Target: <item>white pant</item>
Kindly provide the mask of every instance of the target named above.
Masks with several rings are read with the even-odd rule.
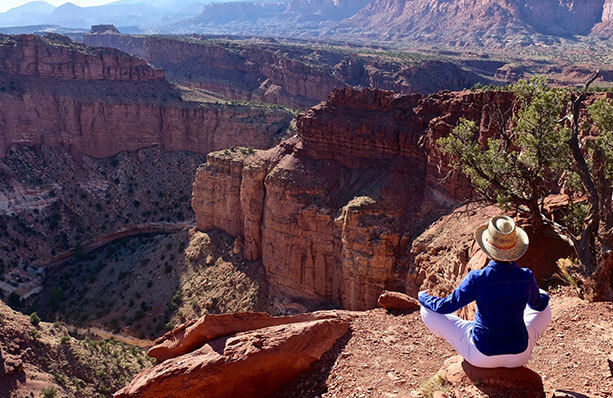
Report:
[[[524,312],[524,321],[529,334],[529,340],[527,349],[523,353],[488,356],[481,353],[475,346],[471,336],[473,322],[464,320],[453,314],[439,314],[421,306],[421,315],[424,322],[433,333],[449,342],[464,359],[474,366],[484,368],[494,368],[499,367],[512,368],[524,366],[530,359],[535,344],[545,331],[551,319],[551,310],[549,305],[542,311],[536,311],[527,306]]]

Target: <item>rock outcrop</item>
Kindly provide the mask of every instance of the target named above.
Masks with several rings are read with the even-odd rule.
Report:
[[[286,324],[284,319],[278,326],[260,327],[276,323],[253,314],[235,322],[232,315],[226,315],[223,320],[219,319],[221,325],[225,322],[232,324],[224,333],[229,333],[257,328],[253,330],[212,340],[200,348],[190,345],[188,353],[170,358],[161,363],[142,372],[126,387],[115,394],[115,398],[134,397],[162,397],[201,396],[225,398],[236,397],[256,397],[267,396],[298,375],[306,370],[326,352],[331,349],[334,342],[348,331],[349,321],[332,314],[326,320],[323,316],[315,320],[305,320]]]
[[[282,293],[321,304],[328,302],[350,309],[374,308],[383,289],[405,291],[414,296],[423,284],[441,272],[423,242],[436,237],[416,239],[427,227],[471,194],[470,183],[460,175],[448,175],[449,168],[446,160],[437,150],[435,140],[450,133],[461,117],[477,121],[483,138],[496,133],[495,124],[489,119],[487,110],[496,107],[508,110],[514,105],[510,91],[443,93],[428,96],[395,94],[378,90],[343,88],[335,91],[328,100],[298,118],[296,136],[267,151],[258,151],[252,155],[217,152],[208,155],[206,164],[198,169],[193,189],[192,203],[200,230],[220,228],[237,237],[241,244],[243,255],[250,260],[261,259],[272,287]],[[473,230],[460,223],[456,229],[467,236],[452,268],[444,264],[450,286],[455,284],[467,269],[468,259],[476,253],[468,250]],[[557,258],[543,257],[530,267],[551,267]],[[488,220],[471,221],[475,226]]]
[[[416,1],[398,0],[377,0],[372,2],[350,18],[341,23],[345,29],[362,29],[362,34],[368,34],[384,40],[394,39],[399,40],[410,38],[414,40],[425,42],[441,41],[456,46],[513,47],[531,45],[539,43],[549,44],[556,38],[572,35],[588,35],[599,22],[607,20],[610,6],[602,0],[579,1],[575,0],[509,0],[471,1],[421,0]],[[542,35],[550,35],[549,41]]]
[[[592,30],[590,35],[592,36],[599,37],[605,39],[613,37],[613,0],[605,0],[604,2],[602,15],[601,22],[595,25]]]
[[[96,157],[110,156],[122,151],[158,145],[167,150],[188,150],[202,153],[240,145],[266,148],[272,146],[276,135],[287,127],[293,115],[281,109],[200,101],[197,93],[182,91],[166,81],[162,71],[154,68],[142,60],[116,50],[85,47],[62,36],[49,35],[42,38],[31,35],[17,36],[1,36],[0,41],[0,72],[0,127],[0,157],[4,157],[7,149],[13,144],[30,145],[66,146],[75,154],[81,153]]]
[[[206,164],[199,168],[194,185],[192,204],[200,229],[220,228],[243,240],[243,255],[250,260],[261,258],[272,286],[286,293],[319,302],[329,301],[349,309],[374,308],[382,289],[404,290],[409,269],[409,250],[413,235],[438,211],[452,205],[470,190],[468,183],[461,178],[450,178],[442,185],[439,179],[447,173],[445,163],[435,149],[433,140],[450,132],[461,115],[479,121],[486,132],[490,122],[483,118],[483,110],[493,105],[512,106],[512,97],[506,92],[468,93],[446,93],[423,97],[419,95],[395,95],[389,92],[345,88],[334,92],[328,100],[299,118],[297,136],[268,151],[249,156],[231,156],[225,152],[209,154]]]
[[[513,368],[501,368],[487,369],[474,367],[461,357],[457,355],[446,360],[443,366],[439,372],[439,376],[445,381],[446,392],[450,394],[459,394],[463,397],[480,397],[484,394],[489,397],[496,398],[545,398],[545,393],[541,376],[527,367]]]
[[[351,314],[335,311],[322,311],[313,313],[290,316],[278,316],[274,317],[265,313],[245,313],[223,314],[218,315],[208,314],[197,320],[179,326],[155,341],[156,345],[148,351],[148,355],[161,362],[165,360],[189,353],[216,338],[253,330],[282,325],[328,319],[349,319]]]

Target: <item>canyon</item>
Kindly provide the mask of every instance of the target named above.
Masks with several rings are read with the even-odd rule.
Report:
[[[0,291],[3,298],[19,308],[38,306],[40,311],[54,317],[59,308],[48,309],[48,295],[58,289],[80,288],[63,279],[44,290],[42,283],[60,266],[90,256],[83,251],[135,234],[168,234],[164,230],[179,232],[195,224],[189,201],[194,172],[209,151],[244,146],[246,151],[273,146],[289,130],[294,111],[278,106],[230,101],[211,96],[199,90],[175,85],[166,80],[164,72],[141,59],[113,49],[90,48],[59,35],[0,36],[0,102],[2,106],[0,112],[0,234],[2,238],[0,245]],[[159,305],[165,320],[154,324],[164,326],[176,314],[163,312],[176,293],[169,290]],[[90,326],[104,326],[113,329],[108,318]],[[182,233],[183,242],[175,244],[187,246],[190,236]],[[181,250],[174,255],[187,262],[185,253]],[[152,230],[146,227],[164,224],[162,230]],[[171,242],[165,240],[156,250],[160,251]],[[221,236],[212,246],[226,244]],[[123,320],[120,328],[133,321]],[[161,260],[162,274],[167,266]],[[35,302],[39,293],[42,303]],[[209,253],[201,254],[205,260]]]
[[[192,204],[200,230],[219,228],[238,238],[245,259],[262,261],[272,290],[301,300],[359,310],[375,307],[380,293],[386,289],[405,291],[412,295],[426,286],[446,286],[440,277],[441,269],[448,269],[448,287],[452,287],[468,270],[483,267],[486,258],[470,260],[477,251],[469,248],[470,232],[455,247],[457,258],[423,259],[426,252],[435,253],[443,249],[427,249],[432,239],[421,235],[427,227],[471,195],[470,183],[460,175],[448,175],[449,167],[435,144],[437,138],[448,135],[461,117],[476,121],[483,138],[495,133],[495,122],[489,119],[487,110],[497,106],[504,112],[514,106],[511,92],[499,91],[441,93],[430,95],[402,95],[371,89],[342,88],[335,90],[327,101],[298,116],[297,134],[272,149],[249,155],[214,152],[207,155],[207,163],[198,168],[193,189]],[[546,257],[536,242],[533,255],[529,254],[519,262],[533,268],[541,280],[551,274],[557,258]],[[491,210],[475,222],[474,228],[487,220]],[[537,242],[545,238],[532,235],[531,239]],[[560,253],[569,252],[560,243]],[[548,248],[555,244],[555,240],[547,243]],[[446,220],[446,229],[453,219]]]
[[[0,292],[12,309],[0,302],[0,390],[36,395],[49,387],[63,395],[167,396],[187,391],[193,395],[209,387],[211,396],[239,396],[277,393],[282,397],[384,392],[390,397],[422,394],[419,384],[437,371],[451,350],[421,324],[414,300],[408,308],[376,309],[383,291],[390,297],[414,296],[425,288],[438,295],[448,294],[469,271],[482,268],[488,260],[473,242],[472,231],[502,210],[494,206],[464,204],[475,196],[467,177],[454,173],[436,143],[465,118],[477,122],[481,142],[499,133],[489,111],[512,112],[517,105],[513,93],[502,88],[461,90],[473,84],[515,79],[551,65],[534,64],[529,68],[479,57],[441,60],[408,53],[385,55],[261,39],[124,35],[112,26],[98,26],[84,37],[85,45],[58,35],[0,36]],[[555,304],[554,325],[538,348],[539,359],[530,365],[547,377],[540,389],[571,388],[586,380],[583,390],[598,396],[611,385],[604,359],[611,346],[611,303],[585,303],[559,274],[558,259],[573,254],[565,241],[530,227],[530,219],[516,219],[530,235],[530,250],[518,263],[532,269],[541,286],[549,288]],[[325,18],[345,18],[362,2],[324,2],[291,3],[298,10],[320,7]],[[588,93],[580,118],[586,120],[585,106],[613,93]],[[124,341],[148,347],[157,364]],[[566,3],[574,13],[593,14],[593,9]],[[559,336],[563,333],[582,348],[572,351]],[[577,80],[591,69],[572,64]],[[556,368],[570,362],[581,370],[564,367],[567,378]],[[474,314],[474,305],[459,313],[466,318]],[[28,318],[13,309],[38,313]],[[525,1],[538,12],[548,11]]]
[[[595,70],[600,70],[602,78],[598,84],[608,87],[613,80],[613,71],[606,57],[597,56],[588,48],[578,48],[566,53],[551,47],[533,54],[510,53],[490,51],[484,52],[461,52],[436,49],[403,50],[385,46],[351,45],[283,39],[271,39],[228,36],[178,35],[171,36],[122,34],[112,25],[95,26],[81,39],[86,45],[116,48],[144,59],[165,71],[168,79],[181,85],[205,90],[213,95],[232,99],[280,104],[304,110],[324,100],[334,88],[348,86],[376,88],[404,94],[416,93],[428,94],[443,90],[457,91],[475,86],[490,85],[501,86],[534,76],[545,76],[552,85],[573,87],[584,83]],[[570,57],[581,58],[580,63]]]
[[[183,85],[207,90],[226,98],[280,104],[302,109],[306,109],[325,99],[334,88],[350,85],[392,90],[401,93],[432,93],[443,89],[456,90],[470,87],[477,83],[488,84],[490,80],[457,63],[423,57],[418,54],[406,54],[407,59],[375,53],[370,54],[363,49],[348,50],[342,47],[281,43],[263,40],[209,38],[205,36],[167,36],[123,35],[113,26],[96,26],[82,38],[84,43],[90,46],[112,47],[133,54],[164,70],[169,79]]]
[[[115,50],[103,49],[94,50],[75,43],[62,36],[27,36],[5,36],[0,44],[3,61],[0,67],[0,94],[3,105],[0,122],[4,132],[0,140],[0,157],[4,157],[9,146],[18,143],[24,145],[67,146],[73,152],[95,157],[108,157],[120,152],[158,145],[166,151],[188,150],[204,153],[241,144],[261,148],[272,144],[275,136],[288,125],[293,115],[282,110],[210,102],[183,100],[190,93],[185,93],[165,80],[163,71],[153,68],[142,60]],[[269,129],[260,129],[261,124],[267,124]]]

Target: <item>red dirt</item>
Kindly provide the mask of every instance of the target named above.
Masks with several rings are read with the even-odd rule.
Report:
[[[394,316],[381,309],[366,312],[353,321],[351,331],[344,337],[317,363],[283,390],[275,397],[336,397],[340,398],[361,397],[419,397],[419,386],[439,370],[445,359],[455,354],[450,345],[429,332],[421,321],[419,313]],[[607,364],[607,358],[613,348],[613,303],[589,303],[577,298],[557,294],[552,297],[553,320],[550,326],[537,345],[532,360],[527,366],[541,375],[548,395],[555,390],[564,390],[587,394],[591,397],[613,397],[613,378]]]

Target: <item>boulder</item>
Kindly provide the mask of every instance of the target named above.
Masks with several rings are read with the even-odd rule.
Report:
[[[495,368],[491,369],[479,368],[471,365],[458,355],[447,359],[439,373],[449,384],[449,390],[453,391],[460,390],[464,391],[462,396],[466,397],[487,395],[492,398],[500,397],[509,398],[537,398],[546,397],[541,376],[527,367],[511,368]]]
[[[267,396],[307,369],[326,352],[331,349],[336,340],[349,330],[350,321],[336,318],[280,325],[215,339],[194,352],[167,360],[143,371],[126,387],[116,393],[114,398],[141,397],[173,397],[242,398]]]
[[[0,353],[0,376],[5,375],[7,376],[19,373],[23,370],[23,360],[19,356],[15,356],[9,355],[5,353],[4,354]]]
[[[420,305],[418,301],[414,298],[402,293],[398,292],[385,291],[378,297],[378,305],[388,310],[396,310],[410,312],[416,311],[420,309]]]
[[[320,311],[312,313],[289,316],[279,316],[275,317],[265,313],[242,313],[214,315],[209,313],[197,320],[179,326],[155,341],[156,345],[148,351],[148,355],[161,362],[190,352],[201,347],[207,342],[216,338],[242,332],[274,326],[293,323],[326,319],[351,319],[351,313],[344,311]]]
[[[611,376],[613,376],[613,351],[609,356],[607,360],[609,369],[611,373]]]

